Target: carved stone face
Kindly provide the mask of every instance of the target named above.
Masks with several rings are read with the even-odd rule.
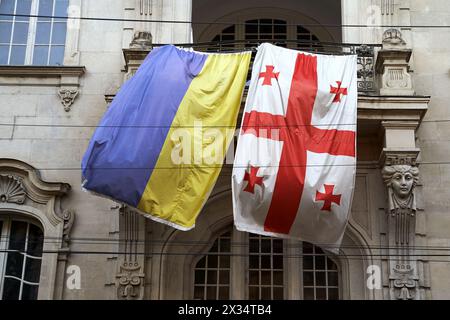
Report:
[[[413,175],[409,172],[396,172],[392,177],[391,182],[392,188],[396,196],[400,198],[404,199],[408,197],[412,189],[414,179]]]

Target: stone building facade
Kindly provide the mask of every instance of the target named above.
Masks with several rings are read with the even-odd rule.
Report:
[[[450,25],[450,5],[447,1],[397,0],[246,1],[190,0],[124,0],[120,1],[42,0],[0,0],[0,32],[0,298],[13,299],[386,299],[450,299],[450,234],[449,197],[445,186],[450,182],[450,28],[417,28],[421,25]],[[339,255],[329,255],[307,243],[268,238],[236,231],[233,227],[230,177],[231,167],[225,167],[193,230],[186,233],[146,219],[120,204],[81,191],[80,161],[95,127],[123,82],[130,77],[153,47],[165,43],[196,43],[200,50],[206,49],[197,43],[220,41],[206,46],[221,51],[245,48],[247,41],[252,46],[264,40],[306,50],[339,50],[359,55],[359,80],[356,184],[351,216]],[[76,17],[100,17],[105,19],[80,20]],[[68,15],[70,19],[45,17]]]

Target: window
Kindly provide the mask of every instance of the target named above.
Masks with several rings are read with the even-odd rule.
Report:
[[[247,233],[242,233],[234,229],[219,236],[207,254],[199,259],[194,268],[194,299],[234,299],[230,287],[247,292],[245,298],[255,300],[296,299],[317,300],[335,300],[340,298],[340,274],[338,266],[330,256],[323,252],[320,248],[305,242],[286,240]],[[233,272],[239,279],[231,278],[231,268],[238,268]],[[243,245],[247,250],[242,251]],[[243,283],[244,287],[239,286]]]
[[[217,238],[209,252],[197,262],[195,269],[194,292],[194,299],[206,299],[210,300],[221,299],[229,299],[230,295],[229,291],[230,287],[230,264],[231,242],[231,236],[230,232],[226,232]]]
[[[0,16],[0,64],[7,65],[61,65],[63,64],[67,25],[67,19],[62,18],[32,17],[28,15],[67,17],[67,12],[69,0],[0,0],[0,13],[9,15],[7,16]]]
[[[305,300],[335,300],[339,299],[339,284],[338,269],[336,263],[319,248],[308,243],[303,243],[303,295]]]
[[[261,236],[262,235],[250,234],[249,237],[249,254],[248,283],[249,299],[256,300],[261,300],[283,299],[283,240]]]
[[[319,41],[318,37],[304,27],[299,25],[292,25],[285,20],[275,19],[253,19],[244,21],[244,27],[240,28],[236,25],[232,25],[225,28],[211,40],[214,42],[221,42],[216,46],[210,46],[207,51],[228,50],[239,47],[239,43],[244,42],[244,47],[250,48],[261,42],[265,41],[275,43],[280,46],[304,50],[318,51],[323,49],[319,44],[315,43]]]
[[[41,265],[43,244],[43,233],[40,227],[34,224],[24,220],[8,218],[0,221],[0,297],[4,300],[37,300]]]

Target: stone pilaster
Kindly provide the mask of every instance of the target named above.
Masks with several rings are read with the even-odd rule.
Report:
[[[116,276],[117,298],[120,300],[142,300],[144,297],[145,273],[145,218],[141,215],[125,205],[120,208],[120,216],[119,220],[120,228],[120,242],[119,249],[120,253],[118,259],[117,272]]]
[[[384,147],[380,159],[380,164],[382,168],[382,175],[386,188],[386,197],[385,215],[382,219],[386,232],[382,246],[385,247],[384,253],[385,267],[384,273],[387,278],[388,288],[386,288],[390,299],[395,300],[418,300],[425,299],[429,290],[428,275],[428,265],[424,258],[420,256],[421,252],[418,248],[418,244],[423,245],[425,235],[418,230],[425,230],[423,217],[424,213],[420,203],[419,172],[417,160],[420,150],[415,147],[414,133],[419,123],[412,121],[387,121],[382,123],[385,131]]]

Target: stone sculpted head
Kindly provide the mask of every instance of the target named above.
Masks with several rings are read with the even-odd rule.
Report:
[[[383,178],[387,186],[392,188],[393,192],[395,196],[401,199],[407,199],[410,195],[413,188],[418,182],[418,177],[419,171],[417,167],[413,167],[409,165],[394,165],[390,166],[385,166],[382,171]]]

